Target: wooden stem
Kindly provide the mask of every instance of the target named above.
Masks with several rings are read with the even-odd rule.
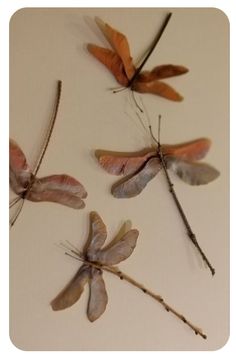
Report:
[[[164,300],[162,296],[155,293],[148,289],[140,283],[138,282],[128,275],[122,272],[118,267],[102,265],[94,263],[84,259],[77,251],[71,250],[70,250],[74,255],[69,254],[71,253],[65,252],[65,254],[90,266],[98,269],[107,271],[108,272],[113,274],[118,277],[122,280],[125,280],[132,285],[139,289],[144,293],[148,295],[158,302],[164,307],[167,312],[170,312],[183,322],[194,331],[196,335],[200,335],[203,339],[207,339],[207,335],[203,333],[203,331],[192,323],[184,316],[180,313],[176,311],[173,307],[167,304]]]
[[[171,306],[166,303],[163,298],[163,297],[153,292],[145,287],[140,283],[135,280],[128,275],[120,271],[118,268],[112,267],[103,266],[102,268],[107,271],[119,277],[121,280],[125,280],[142,291],[144,293],[148,295],[158,302],[164,307],[167,312],[170,312],[182,321],[192,329],[195,333],[197,335],[199,334],[203,339],[207,339],[207,335],[203,333],[201,329],[193,324],[184,316],[178,312]]]
[[[212,274],[212,277],[215,273],[215,270],[209,261],[199,244],[195,235],[192,230],[190,225],[185,214],[181,205],[174,189],[174,185],[171,180],[169,175],[167,169],[163,154],[161,150],[161,145],[158,150],[159,150],[158,154],[164,171],[169,188],[169,192],[170,192],[174,200],[176,206],[178,210],[186,229],[187,233],[188,236],[201,255],[202,258],[210,270]]]
[[[171,180],[168,172],[167,168],[162,151],[160,141],[160,119],[161,117],[159,115],[158,137],[158,141],[155,137],[152,131],[152,127],[150,125],[149,127],[150,133],[152,138],[155,142],[157,145],[157,152],[164,171],[167,183],[169,187],[169,191],[171,194],[173,198],[186,229],[187,233],[188,236],[201,255],[202,258],[210,270],[212,274],[212,277],[215,273],[215,270],[211,264],[203,251],[200,246],[195,235],[192,230],[181,204],[178,198],[174,189],[174,185]]]
[[[132,85],[135,80],[141,71],[143,67],[147,61],[154,50],[156,46],[161,38],[168,23],[172,15],[172,13],[168,13],[162,25],[162,26],[158,32],[156,37],[153,42],[151,47],[146,56],[140,65],[137,69],[135,73],[129,82],[129,87],[132,87]]]
[[[51,121],[50,122],[48,131],[46,135],[45,140],[43,144],[42,150],[39,157],[35,168],[33,173],[35,178],[37,174],[41,165],[42,161],[47,149],[53,130],[55,123],[59,107],[61,94],[62,88],[62,81],[59,80],[57,83],[57,93],[55,105]]]

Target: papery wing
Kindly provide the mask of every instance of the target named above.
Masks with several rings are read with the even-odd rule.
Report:
[[[120,32],[116,30],[106,23],[105,23],[99,18],[95,18],[96,22],[103,33],[114,50],[118,55],[121,59],[123,63],[125,72],[129,80],[132,78],[135,73],[135,68],[133,64],[128,42],[126,36]]]
[[[179,178],[180,178],[185,182],[191,185],[203,185],[208,183],[214,180],[218,177],[220,173],[213,167],[208,164],[204,163],[191,162],[182,160],[183,159],[171,158],[167,158],[167,168],[171,169],[173,172],[177,174]]]
[[[113,186],[111,191],[113,195],[117,198],[130,198],[138,195],[145,187],[150,180],[153,179],[162,167],[159,158],[154,157],[150,158],[140,170],[140,171],[131,176],[129,176],[119,181]]]
[[[85,204],[81,198],[84,198],[88,195],[81,183],[72,177],[63,174],[61,175],[53,175],[42,178],[36,179],[33,184],[32,187],[26,196],[27,199],[32,201],[37,202],[45,201],[58,203],[67,206],[77,209],[84,208]]]
[[[137,80],[139,79],[135,80],[132,86],[132,89],[140,93],[148,93],[158,95],[169,100],[176,101],[182,101],[183,97],[175,90],[169,85],[163,82],[156,80],[157,81],[145,82],[144,82]]]
[[[90,215],[90,229],[89,238],[87,243],[84,248],[84,251],[90,261],[94,261],[96,253],[103,245],[105,242],[107,236],[107,232],[106,227],[101,218],[96,212],[91,212]]]
[[[88,51],[97,59],[108,68],[108,69],[115,77],[119,84],[123,86],[127,86],[129,81],[124,71],[124,67],[122,61],[118,55],[114,52],[109,49],[103,48],[92,44],[88,44],[87,47]]]
[[[138,81],[143,82],[148,82],[167,78],[181,75],[186,73],[189,71],[186,67],[177,65],[173,65],[169,64],[167,65],[163,65],[157,66],[153,69],[150,71],[142,71],[138,76]]]
[[[129,257],[132,253],[136,245],[137,239],[139,234],[138,230],[134,229],[133,229],[129,231],[119,239],[116,243],[111,245],[110,247],[108,246],[103,250],[98,251],[96,255],[96,262],[106,265],[114,265],[119,263]]]
[[[87,314],[88,318],[91,322],[93,322],[99,318],[102,315],[106,308],[106,306],[108,302],[108,298],[106,290],[104,281],[102,277],[102,271],[98,269],[92,268],[91,271],[91,276],[89,284],[90,286],[90,294],[88,304]]]
[[[209,150],[211,145],[211,140],[206,138],[201,138],[195,140],[179,144],[173,145],[162,145],[162,150],[164,155],[167,156],[171,156],[184,159],[185,160],[191,160],[189,161],[199,160],[205,157],[205,156]]]
[[[79,270],[72,280],[70,282],[59,294],[51,303],[51,306],[54,311],[62,310],[67,308],[71,306],[78,301],[84,289],[84,287],[89,280],[90,278],[90,270],[88,266],[84,265],[79,269]]]
[[[23,152],[16,142],[12,139],[10,139],[9,151],[10,165],[10,185],[13,191],[17,194],[19,194],[23,192],[27,187],[30,181],[32,173],[27,163],[26,158]]]
[[[147,149],[136,153],[123,153],[104,151],[100,150],[96,150],[95,153],[100,165],[109,173],[115,175],[122,175],[126,176],[135,172],[152,156],[156,155],[155,149]]]

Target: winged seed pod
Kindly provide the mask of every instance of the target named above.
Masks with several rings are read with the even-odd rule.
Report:
[[[37,178],[37,174],[41,165],[45,153],[50,139],[56,118],[61,94],[61,81],[58,81],[58,90],[55,110],[52,118],[43,148],[35,168],[31,170],[28,165],[24,153],[14,140],[10,139],[10,149],[9,153],[10,157],[10,183],[11,189],[18,195],[10,204],[10,208],[20,201],[21,203],[17,212],[11,221],[11,226],[14,224],[23,206],[25,199],[35,202],[39,202],[44,201],[57,203],[77,209],[83,208],[85,205],[82,199],[87,196],[87,192],[81,183],[71,176],[65,174],[53,175],[41,178]]]
[[[158,173],[163,168],[157,147],[147,149],[144,149],[138,152],[131,153],[125,152],[116,152],[101,150],[96,150],[95,153],[99,163],[108,173],[115,175],[125,177],[113,185],[111,192],[115,198],[129,198],[134,197],[141,193],[146,186]],[[187,184],[194,185],[201,185],[209,183],[219,176],[219,172],[213,167],[208,164],[198,162],[208,153],[211,143],[210,139],[205,138],[201,138],[191,141],[174,145],[162,144],[162,152],[167,168],[174,173]]]
[[[185,143],[174,145],[161,145],[154,137],[150,126],[150,132],[155,144],[155,147],[132,153],[123,153],[100,150],[96,150],[95,154],[100,164],[109,174],[125,176],[113,185],[111,191],[114,197],[119,198],[129,198],[134,197],[141,193],[151,179],[152,180],[162,168],[165,174],[169,189],[186,229],[188,237],[197,249],[205,263],[214,276],[215,270],[201,248],[191,228],[186,216],[174,190],[174,186],[168,172],[169,169],[185,182],[191,185],[201,185],[209,183],[219,176],[219,172],[213,167],[205,163],[197,162],[206,155],[210,147],[211,143],[210,139],[202,138]]]
[[[169,85],[161,81],[160,80],[184,74],[188,72],[188,69],[183,66],[170,64],[166,65],[160,65],[155,67],[150,71],[141,71],[144,65],[160,39],[171,16],[171,12],[167,16],[151,47],[143,61],[138,68],[135,67],[130,52],[128,41],[125,35],[119,32],[106,23],[104,23],[100,18],[95,18],[96,23],[106,38],[112,49],[103,48],[93,44],[88,44],[87,47],[88,51],[108,69],[114,76],[119,84],[134,91],[141,93],[151,93],[173,101],[182,101],[183,97]]]
[[[83,292],[85,284],[88,284],[90,292],[88,301],[87,314],[88,319],[92,322],[98,319],[104,312],[108,302],[108,298],[103,277],[103,270],[111,273],[120,279],[128,282],[161,304],[167,312],[170,312],[178,318],[195,332],[196,335],[199,335],[206,340],[207,337],[200,328],[194,325],[182,315],[164,301],[163,297],[149,290],[140,283],[135,280],[128,275],[124,273],[115,265],[128,258],[132,253],[135,247],[139,233],[137,229],[132,229],[125,233],[120,231],[116,237],[104,248],[104,245],[107,235],[106,227],[99,215],[95,212],[90,212],[90,231],[88,240],[82,252],[81,252],[68,242],[69,246],[62,245],[71,253],[66,252],[66,254],[74,258],[82,263],[78,271],[69,283],[58,295],[51,303],[51,306],[54,311],[63,310],[75,304],[80,298]],[[121,230],[125,229],[122,226]]]

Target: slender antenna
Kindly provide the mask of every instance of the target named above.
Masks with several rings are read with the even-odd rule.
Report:
[[[145,287],[140,283],[135,280],[128,275],[122,272],[118,267],[102,265],[91,262],[88,260],[81,259],[65,251],[65,255],[69,256],[72,258],[82,262],[92,267],[97,269],[104,270],[117,276],[121,280],[125,280],[132,285],[139,289],[144,293],[148,295],[158,302],[164,307],[167,312],[170,312],[182,321],[195,332],[196,335],[200,335],[203,339],[207,339],[207,337],[200,328],[196,326],[192,323],[184,316],[180,313],[175,310],[172,306],[165,302],[162,296],[153,292]]]
[[[168,23],[172,15],[172,13],[168,13],[162,25],[162,26],[158,32],[156,38],[155,38],[151,47],[149,51],[144,59],[129,82],[129,87],[132,86],[132,85],[134,81],[135,80],[145,64],[154,50],[157,44],[161,38]]]
[[[145,113],[147,119],[148,125],[148,126],[151,125],[149,113],[146,107],[146,105],[145,105],[141,96],[139,96],[143,109],[143,110]]]
[[[22,197],[19,196],[15,197],[11,202],[10,201],[9,208],[12,208],[15,204],[19,203],[18,202],[21,198]]]
[[[161,144],[160,136],[161,126],[161,115],[159,115],[158,118],[158,140],[160,146]]]
[[[22,210],[24,204],[24,200],[26,200],[21,198],[20,197],[21,203],[19,206],[18,210],[17,210],[15,215],[10,221],[10,228],[12,228],[19,216]]]
[[[59,107],[61,95],[62,85],[62,81],[59,80],[57,83],[57,93],[55,105],[51,121],[50,120],[49,128],[44,141],[41,153],[36,164],[36,166],[33,173],[35,178],[37,174],[41,165],[42,161],[47,149],[53,130],[55,123]]]
[[[153,126],[149,125],[149,129],[151,137],[156,144],[157,144],[158,148],[159,151],[159,142],[155,137],[152,131],[152,127]]]
[[[148,133],[148,131],[146,127],[143,122],[143,121],[138,112],[135,112],[136,116],[137,116],[139,121],[145,132],[146,133]]]
[[[112,91],[115,95],[115,93],[119,93],[119,92],[127,90],[127,87],[120,87],[122,88],[112,89],[114,91]]]
[[[135,95],[133,90],[131,90],[133,100],[135,104],[135,105],[142,114],[143,112],[143,111],[139,105],[138,104],[136,98],[135,100]]]

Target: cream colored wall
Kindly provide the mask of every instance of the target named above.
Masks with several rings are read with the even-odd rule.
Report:
[[[30,163],[35,160],[51,113],[55,95],[56,80],[61,79],[63,83],[62,99],[58,117],[51,141],[38,176],[64,172],[72,175],[83,183],[88,192],[85,209],[80,211],[49,203],[35,204],[26,201],[22,214],[10,233],[10,336],[15,346],[27,350],[215,350],[226,343],[229,333],[229,152],[228,72],[228,21],[225,15],[217,9],[173,9],[173,16],[158,46],[146,65],[147,70],[158,64],[169,63],[186,65],[191,71],[186,75],[168,81],[185,96],[183,103],[174,103],[149,95],[142,96],[156,132],[156,117],[162,113],[162,143],[177,143],[205,136],[212,139],[213,145],[205,160],[220,170],[221,177],[207,186],[191,187],[172,177],[176,189],[197,238],[217,270],[213,279],[185,234],[184,228],[169,193],[162,173],[150,183],[139,197],[128,200],[115,200],[108,191],[117,178],[107,174],[98,165],[93,154],[96,148],[121,151],[135,151],[147,146],[149,139],[143,132],[130,105],[128,91],[114,95],[107,89],[116,86],[114,79],[85,49],[86,42],[104,44],[104,39],[92,22],[93,16],[99,16],[128,36],[133,57],[140,56],[159,28],[168,10],[162,8],[148,9],[22,9],[12,17],[10,25],[10,135],[20,144]],[[161,306],[127,283],[118,280],[110,274],[104,274],[109,298],[107,310],[99,320],[92,324],[86,319],[87,287],[79,302],[67,310],[55,314],[48,304],[75,273],[79,265],[73,260],[63,255],[63,251],[54,245],[67,238],[81,249],[86,239],[88,228],[88,215],[91,210],[97,210],[107,226],[111,240],[124,220],[129,219],[140,232],[138,244],[132,256],[120,265],[121,269],[161,295],[192,321],[202,327],[209,337],[206,341],[195,335],[185,325],[163,310]]]

